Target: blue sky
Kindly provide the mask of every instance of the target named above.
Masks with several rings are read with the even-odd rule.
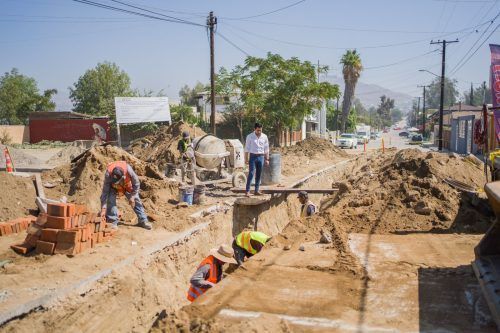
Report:
[[[473,52],[498,25],[500,17],[492,24],[488,22],[500,12],[500,1],[496,0],[308,0],[272,14],[248,18],[293,4],[297,0],[251,1],[221,0],[195,0],[173,1],[147,0],[120,0],[154,11],[204,25],[209,10],[218,17],[218,32],[238,46],[241,51],[220,37],[216,36],[216,67],[224,66],[229,68],[242,63],[247,53],[254,56],[264,56],[268,51],[288,57],[296,56],[305,60],[330,66],[330,75],[341,76],[340,58],[345,48],[358,48],[365,68],[360,80],[366,83],[372,83],[417,97],[422,91],[417,85],[428,84],[434,77],[430,74],[417,71],[423,68],[439,74],[441,58],[436,46],[429,44],[430,40],[459,38],[460,42],[447,46],[447,73],[458,80],[460,91],[469,89],[471,81],[476,84],[489,79],[489,43],[500,43],[500,29],[493,33],[472,58],[457,70],[453,70],[476,42]],[[94,7],[68,0],[0,0],[0,73],[6,72],[14,67],[37,80],[40,89],[55,88],[60,92],[55,99],[61,111],[72,108],[68,98],[68,88],[88,69],[103,61],[115,62],[130,75],[133,88],[158,91],[162,89],[171,98],[177,99],[179,88],[185,84],[194,85],[197,81],[209,82],[209,46],[205,27],[154,20]],[[122,6],[110,0],[92,0],[113,6]]]

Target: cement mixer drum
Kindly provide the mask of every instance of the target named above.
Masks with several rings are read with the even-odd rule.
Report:
[[[218,168],[221,164],[223,159],[230,154],[226,149],[225,142],[221,139],[209,134],[208,134],[201,137],[195,138],[193,142],[194,151],[197,165],[206,169],[214,169]]]

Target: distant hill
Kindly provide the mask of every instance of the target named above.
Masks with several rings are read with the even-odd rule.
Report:
[[[368,84],[358,81],[355,93],[355,97],[360,99],[361,103],[367,108],[371,106],[375,107],[379,104],[380,100],[380,96],[385,95],[395,100],[395,105],[404,112],[410,109],[412,105],[412,96],[404,93],[396,92],[378,85],[372,84]],[[344,82],[343,78],[331,75],[327,76],[327,81],[339,85],[343,94],[344,91]],[[340,101],[342,101],[342,96]]]

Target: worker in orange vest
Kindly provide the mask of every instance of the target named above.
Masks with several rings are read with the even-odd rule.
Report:
[[[187,299],[191,302],[203,294],[210,288],[222,280],[222,266],[226,263],[231,263],[236,264],[236,260],[234,258],[234,252],[232,248],[225,244],[221,244],[218,249],[212,249],[209,256],[202,261],[199,265],[196,272],[193,275],[190,280],[190,287],[187,294]]]
[[[107,222],[111,224],[114,229],[118,229],[118,209],[116,203],[117,196],[125,196],[136,214],[138,219],[137,225],[148,230],[152,229],[139,196],[140,182],[138,177],[130,165],[123,161],[118,161],[108,164],[105,175],[104,183],[101,196],[101,216],[106,215]]]

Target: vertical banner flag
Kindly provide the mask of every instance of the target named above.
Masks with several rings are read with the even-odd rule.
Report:
[[[491,74],[490,72],[491,81],[492,105],[494,109],[495,127],[495,133],[497,138],[497,142],[500,142],[500,109],[495,109],[500,107],[500,45],[490,44],[491,58]]]

